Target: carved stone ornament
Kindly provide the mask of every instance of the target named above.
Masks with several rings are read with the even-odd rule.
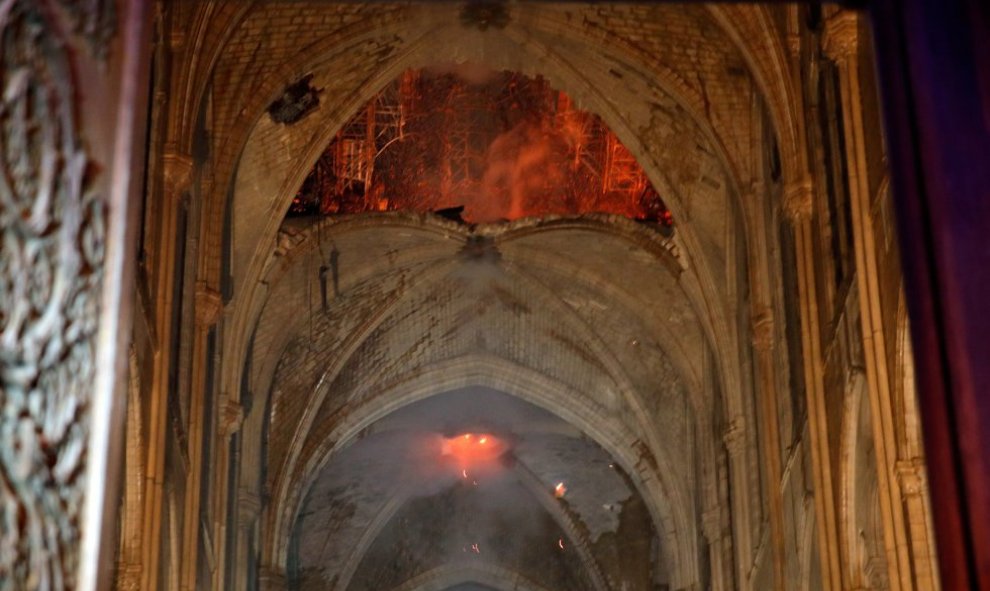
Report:
[[[180,198],[182,194],[189,189],[191,184],[193,163],[191,157],[173,152],[168,152],[163,155],[163,174],[165,185],[167,195],[171,195],[175,199]]]
[[[93,55],[101,56],[113,29],[112,1],[2,0],[0,7],[0,206],[0,443],[0,590],[27,589],[57,590],[74,588],[78,564],[90,404],[104,260],[106,206],[104,198],[93,190],[92,179],[95,173],[81,138],[76,105],[77,92],[73,59],[85,59],[85,52],[75,54],[69,30],[86,37]]]
[[[924,461],[919,458],[905,460],[898,460],[895,465],[895,470],[902,492],[904,496],[923,495],[927,487],[924,465]]]
[[[224,397],[221,410],[220,425],[221,431],[228,436],[238,431],[243,423],[244,417],[244,413],[242,405],[237,401]]]
[[[783,212],[790,221],[795,224],[810,219],[813,211],[813,185],[810,177],[806,177],[797,182],[791,183],[786,186],[784,191],[782,208]]]
[[[855,55],[858,49],[858,16],[856,12],[849,10],[841,10],[826,19],[824,32],[822,40],[822,48],[826,55],[832,60],[839,63]]]

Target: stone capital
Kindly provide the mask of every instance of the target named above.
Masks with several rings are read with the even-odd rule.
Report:
[[[775,341],[773,316],[770,309],[764,308],[756,313],[752,319],[752,343],[755,350],[759,352],[771,351],[774,347]]]
[[[241,428],[244,418],[243,406],[237,401],[225,396],[221,398],[220,421],[220,429],[223,434],[229,436],[235,433]]]
[[[173,199],[178,199],[181,194],[189,189],[192,179],[193,161],[191,156],[179,153],[167,148],[162,158],[162,165],[164,184],[164,191],[167,196],[172,196]]]
[[[793,225],[809,220],[811,217],[813,209],[813,184],[810,176],[806,176],[798,181],[788,183],[784,189],[782,208],[783,212]]]
[[[920,457],[906,460],[898,460],[895,464],[895,470],[898,482],[904,496],[923,495],[927,486],[924,462]]]
[[[859,15],[855,11],[842,9],[826,19],[822,43],[822,49],[828,57],[837,63],[841,63],[855,55],[858,49],[858,35]]]
[[[729,454],[733,458],[739,456],[743,449],[745,441],[745,421],[742,416],[738,416],[732,419],[723,434],[723,441]]]
[[[221,294],[203,281],[198,281],[195,287],[195,314],[197,324],[202,327],[209,327],[216,323],[223,308],[223,303]]]

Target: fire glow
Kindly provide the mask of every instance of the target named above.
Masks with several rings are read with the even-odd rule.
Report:
[[[507,450],[508,446],[504,440],[489,433],[463,433],[455,436],[442,438],[440,449],[441,456],[452,462],[459,476],[464,480],[469,480],[480,474],[489,473],[500,468],[500,458]],[[471,480],[476,485],[477,481]]]
[[[463,66],[407,71],[380,92],[340,130],[310,173],[291,205],[289,215],[329,215],[381,211],[434,211],[463,207],[456,215],[465,221],[483,223],[537,216],[591,213],[608,213],[656,223],[665,234],[673,231],[673,217],[633,156],[597,115],[578,109],[567,95],[550,87],[546,80],[509,72],[487,72],[485,76],[465,75]]]

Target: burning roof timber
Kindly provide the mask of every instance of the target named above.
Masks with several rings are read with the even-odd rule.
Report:
[[[634,157],[597,116],[577,108],[565,93],[552,89],[545,79],[461,65],[406,71],[373,98],[336,135],[305,180],[288,211],[290,216],[333,215],[380,211],[457,211],[458,222],[487,223],[541,216],[607,213],[656,223],[668,234],[673,228],[672,216]]]

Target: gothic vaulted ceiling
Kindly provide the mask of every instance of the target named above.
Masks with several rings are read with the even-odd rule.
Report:
[[[777,25],[763,9],[535,3],[432,3],[220,2],[193,9],[207,36],[194,37],[204,62],[176,75],[190,83],[209,75],[206,95],[185,97],[185,106],[208,104],[208,117],[188,126],[189,142],[206,127],[217,181],[204,225],[223,239],[229,321],[223,337],[222,388],[241,394],[246,411],[239,486],[261,493],[260,562],[285,571],[290,589],[645,590],[703,585],[702,514],[718,502],[717,472],[725,472],[722,433],[731,418],[745,413],[746,229],[741,213],[764,155],[752,149],[764,133],[759,118],[768,111],[778,130],[784,167],[794,159],[786,94],[764,92],[778,76],[772,49],[760,54],[742,40],[768,36]],[[470,68],[509,80],[495,90],[510,102],[458,120],[467,135],[459,145],[443,131],[417,149],[414,138],[446,124],[477,95]],[[491,179],[507,195],[525,181],[528,200],[548,191],[548,180],[571,183],[553,208],[510,207],[512,215],[492,214],[476,191]],[[436,85],[412,87],[409,71],[447,76],[447,102],[435,100]],[[636,207],[604,207],[601,199],[570,199],[588,187],[613,197],[626,190]],[[512,103],[524,80],[538,80],[540,108]],[[743,504],[756,479],[735,469]],[[495,151],[516,160],[490,174]],[[564,121],[593,122],[597,130],[553,127]],[[449,212],[469,200],[487,214]],[[451,172],[451,162],[474,162],[475,171]],[[524,111],[542,113],[519,132]],[[431,120],[415,108],[432,100]],[[450,154],[471,149],[474,160]]]

